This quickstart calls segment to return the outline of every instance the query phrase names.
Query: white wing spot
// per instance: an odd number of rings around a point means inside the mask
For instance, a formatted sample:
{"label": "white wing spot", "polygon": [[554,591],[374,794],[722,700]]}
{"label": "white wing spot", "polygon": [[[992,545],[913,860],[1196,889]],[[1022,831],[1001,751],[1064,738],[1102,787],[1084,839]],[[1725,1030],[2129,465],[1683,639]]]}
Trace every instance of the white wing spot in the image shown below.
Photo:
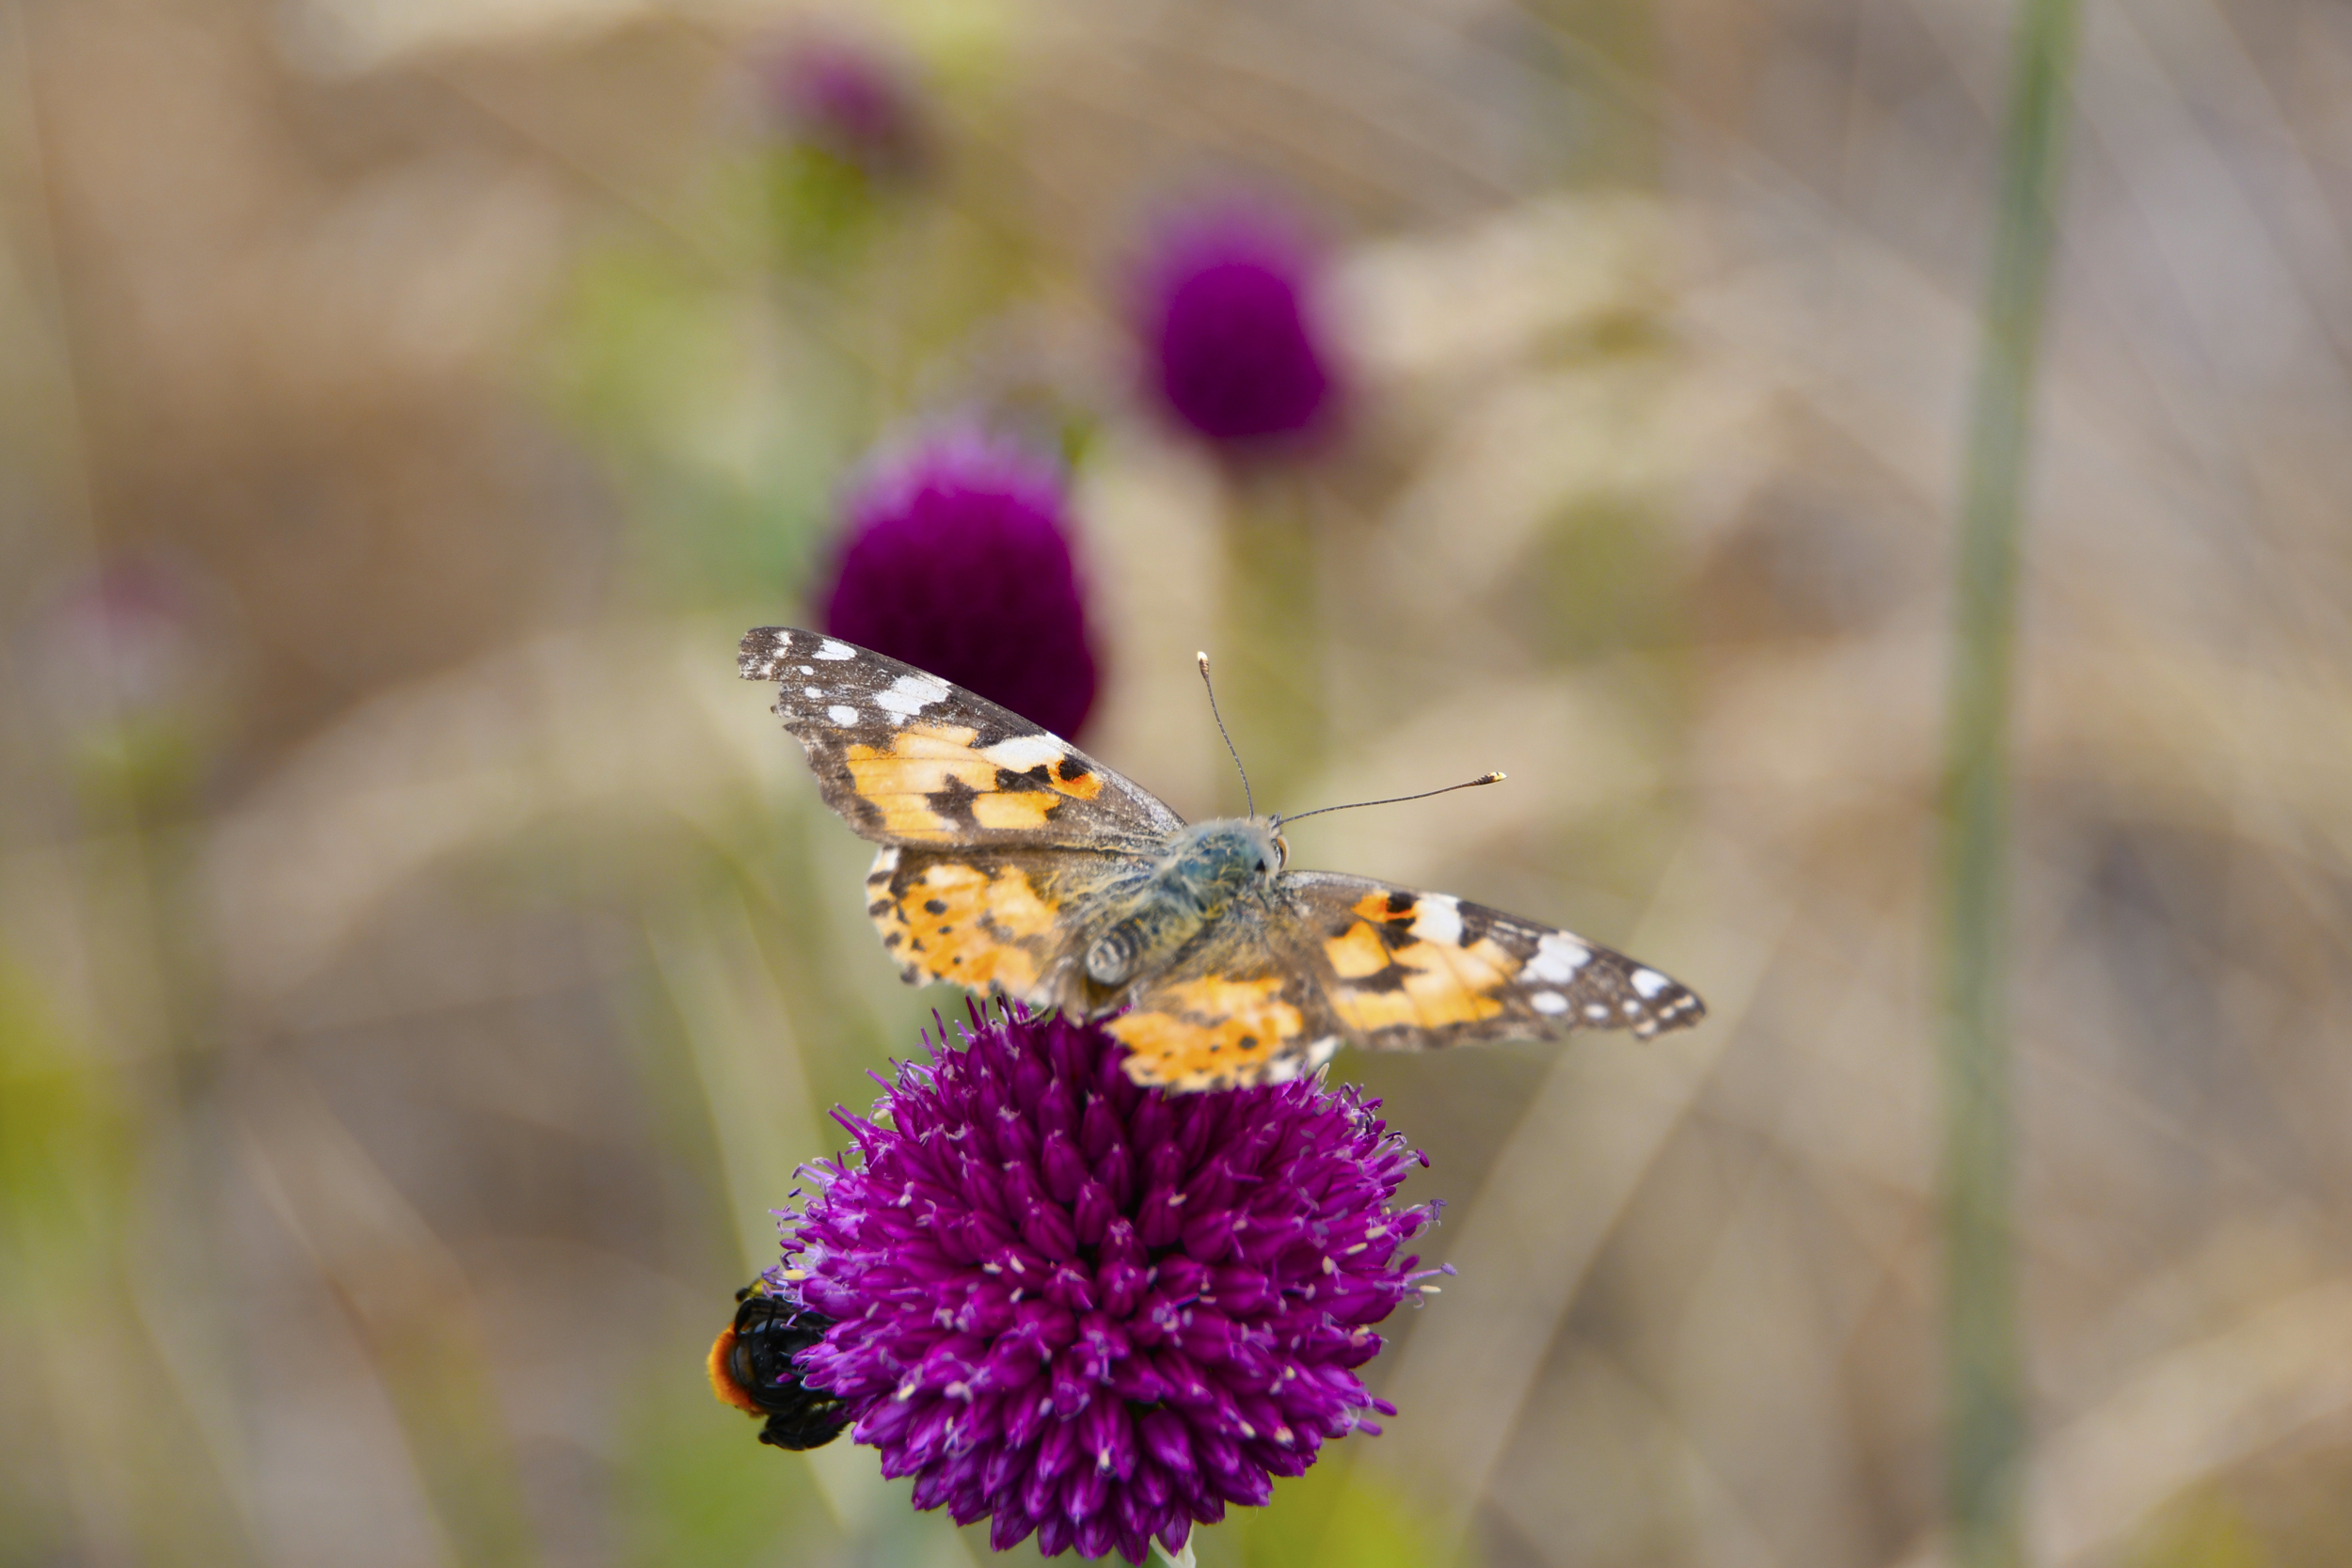
{"label": "white wing spot", "polygon": [[1632,999],[1626,999],[1620,1005],[1621,1011],[1628,1017],[1640,1016],[1644,1010],[1640,1003]]}
{"label": "white wing spot", "polygon": [[812,699],[821,699],[825,694],[823,689],[814,686],[803,687],[803,695]]}
{"label": "white wing spot", "polygon": [[814,667],[810,665],[800,665],[797,672],[804,676],[812,675],[816,673]]}
{"label": "white wing spot", "polygon": [[1416,902],[1411,928],[1413,935],[1421,940],[1450,945],[1459,945],[1463,928],[1457,898],[1444,895],[1422,895]]}
{"label": "white wing spot", "polygon": [[1645,999],[1654,998],[1672,985],[1671,981],[1661,974],[1645,967],[1635,969],[1630,975],[1630,983],[1638,994]]}
{"label": "white wing spot", "polygon": [[1319,1069],[1331,1060],[1341,1043],[1337,1036],[1327,1036],[1310,1044],[1305,1051],[1305,1061],[1309,1069]]}
{"label": "white wing spot", "polygon": [[1593,1003],[1586,1006],[1585,1012],[1588,1018],[1596,1022],[1604,1021],[1611,1015],[1609,1009],[1604,1004]]}
{"label": "white wing spot", "polygon": [[827,708],[827,715],[834,723],[846,726],[856,722],[859,717],[857,709],[849,705],[835,705]]}
{"label": "white wing spot", "polygon": [[1556,984],[1566,983],[1592,958],[1591,949],[1576,938],[1565,932],[1548,932],[1540,939],[1535,956],[1520,971],[1524,978]]}
{"label": "white wing spot", "polygon": [[926,674],[900,675],[890,688],[877,695],[873,700],[880,708],[900,719],[914,717],[926,706],[946,700],[950,689],[946,682]]}
{"label": "white wing spot", "polygon": [[1041,733],[1010,737],[982,750],[980,754],[999,767],[1012,772],[1024,772],[1041,765],[1050,767],[1063,760],[1068,754],[1067,748],[1052,736]]}
{"label": "white wing spot", "polygon": [[850,645],[829,638],[819,645],[813,657],[819,660],[837,661],[851,659],[856,656],[856,650]]}
{"label": "white wing spot", "polygon": [[1529,998],[1530,1005],[1536,1012],[1548,1015],[1557,1015],[1565,1011],[1569,1006],[1567,999],[1557,991],[1543,990],[1533,993]]}

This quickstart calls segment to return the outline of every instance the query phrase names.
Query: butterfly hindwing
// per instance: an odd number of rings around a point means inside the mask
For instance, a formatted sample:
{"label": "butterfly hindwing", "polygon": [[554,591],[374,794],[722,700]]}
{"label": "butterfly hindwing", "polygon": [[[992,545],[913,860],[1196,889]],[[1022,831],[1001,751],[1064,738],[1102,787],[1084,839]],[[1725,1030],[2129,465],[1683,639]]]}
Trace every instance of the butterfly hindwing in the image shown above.
{"label": "butterfly hindwing", "polygon": [[1140,982],[1123,998],[1130,1006],[1105,1026],[1129,1048],[1124,1069],[1135,1082],[1194,1090],[1287,1081],[1324,1065],[1341,1043],[1344,1030],[1330,1007],[1326,979],[1293,949],[1291,911],[1279,901],[1266,906],[1234,905],[1167,970]]}
{"label": "butterfly hindwing", "polygon": [[762,626],[744,635],[738,660],[743,678],[777,682],[776,714],[804,748],[826,801],[865,837],[886,844],[1154,848],[1184,825],[1180,817],[1149,793],[1030,721],[943,679],[884,656],[803,629]]}
{"label": "butterfly hindwing", "polygon": [[933,847],[893,845],[881,849],[866,879],[867,912],[908,984],[946,982],[998,991],[1038,1007],[1059,1005],[1072,990],[1072,974],[1095,925],[1089,912],[1101,905],[1107,889],[1145,875],[1148,863],[1125,854],[1058,849]]}

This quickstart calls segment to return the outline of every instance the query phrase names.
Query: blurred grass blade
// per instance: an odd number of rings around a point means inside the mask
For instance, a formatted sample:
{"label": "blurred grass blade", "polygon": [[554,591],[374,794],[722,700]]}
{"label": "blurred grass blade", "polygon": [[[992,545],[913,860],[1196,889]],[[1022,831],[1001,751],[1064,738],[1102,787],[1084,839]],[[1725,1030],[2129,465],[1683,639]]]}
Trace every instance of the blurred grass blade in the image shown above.
{"label": "blurred grass blade", "polygon": [[1947,1487],[1956,1560],[1966,1568],[2003,1568],[2022,1561],[2019,1500],[2026,1428],[2010,1205],[2011,1137],[2003,962],[2008,733],[2014,657],[2020,521],[2034,377],[2052,253],[2077,13],[2076,0],[2023,0],[2017,13],[1994,244],[1961,502],[1954,658],[1950,682],[1941,875],[1945,945],[1943,1046],[1945,1134],[1943,1199],[1947,1269]]}

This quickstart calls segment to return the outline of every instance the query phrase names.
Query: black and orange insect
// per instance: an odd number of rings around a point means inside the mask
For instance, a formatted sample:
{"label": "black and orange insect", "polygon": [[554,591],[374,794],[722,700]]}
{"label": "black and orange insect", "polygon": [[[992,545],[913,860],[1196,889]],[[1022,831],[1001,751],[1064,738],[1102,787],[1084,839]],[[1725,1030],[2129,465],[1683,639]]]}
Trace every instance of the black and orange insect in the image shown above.
{"label": "black and orange insect", "polygon": [[708,1357],[708,1374],[717,1398],[765,1420],[758,1441],[790,1450],[807,1450],[829,1445],[850,1422],[844,1402],[803,1385],[793,1357],[819,1342],[832,1319],[764,1292],[755,1284],[736,1292],[739,1305],[730,1324],[716,1337]]}

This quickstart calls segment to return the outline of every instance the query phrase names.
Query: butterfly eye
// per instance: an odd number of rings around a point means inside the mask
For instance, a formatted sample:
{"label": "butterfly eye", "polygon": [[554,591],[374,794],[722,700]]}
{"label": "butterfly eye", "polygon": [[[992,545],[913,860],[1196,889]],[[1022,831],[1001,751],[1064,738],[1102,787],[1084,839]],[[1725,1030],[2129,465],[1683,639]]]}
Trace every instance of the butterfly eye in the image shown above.
{"label": "butterfly eye", "polygon": [[1272,870],[1279,871],[1286,866],[1289,852],[1286,841],[1279,834],[1274,836],[1273,843],[1276,853],[1276,860]]}

